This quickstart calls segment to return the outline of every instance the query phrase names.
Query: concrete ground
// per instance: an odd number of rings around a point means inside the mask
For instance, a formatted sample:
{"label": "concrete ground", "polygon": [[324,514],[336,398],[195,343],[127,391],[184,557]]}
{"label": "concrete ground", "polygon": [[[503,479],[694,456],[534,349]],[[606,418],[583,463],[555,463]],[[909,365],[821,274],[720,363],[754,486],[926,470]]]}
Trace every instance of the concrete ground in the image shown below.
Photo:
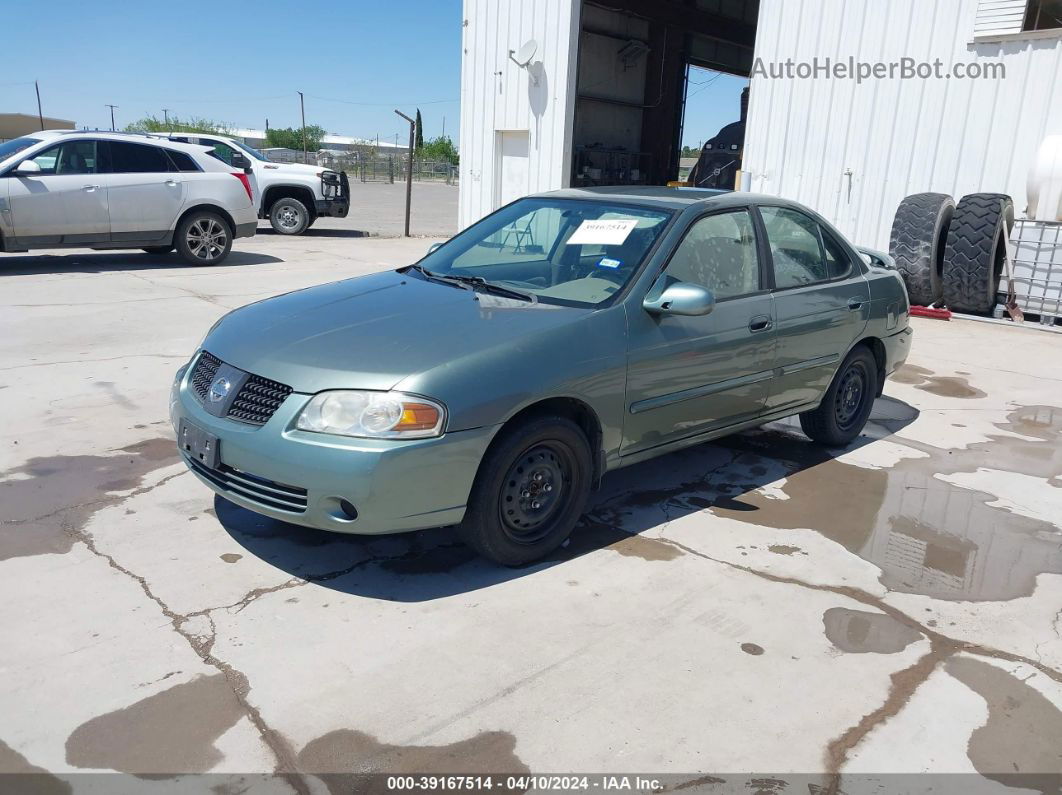
{"label": "concrete ground", "polygon": [[[353,791],[309,774],[343,771],[655,773],[687,791],[807,792],[838,771],[846,793],[905,780],[912,773],[950,774],[936,792],[996,792],[1017,772],[1028,791],[1055,791],[1062,768],[1062,355],[1057,335],[969,322],[916,320],[912,360],[886,387],[864,437],[836,456],[812,447],[789,422],[776,424],[611,474],[567,548],[548,562],[518,570],[499,569],[474,559],[445,529],[369,540],[325,534],[267,520],[216,498],[179,463],[166,417],[170,379],[214,320],[229,309],[286,290],[407,263],[423,253],[425,240],[261,236],[240,242],[226,265],[203,270],[140,254],[82,252],[0,257],[0,738],[0,772],[38,772],[41,791],[174,792],[173,774],[211,772],[216,779],[182,779],[196,791]],[[117,770],[137,777],[120,781],[82,775]]]}
{"label": "concrete ground", "polygon": [[[406,187],[404,183],[367,182],[363,183],[355,181],[351,183],[351,211],[346,218],[320,218],[306,234],[308,238],[327,237],[362,237],[367,236],[398,237],[404,234],[404,222]],[[414,182],[411,195],[410,234],[416,237],[440,237],[444,239],[457,233],[458,187],[440,182]],[[267,221],[259,223],[259,234],[270,236],[274,234]]]}

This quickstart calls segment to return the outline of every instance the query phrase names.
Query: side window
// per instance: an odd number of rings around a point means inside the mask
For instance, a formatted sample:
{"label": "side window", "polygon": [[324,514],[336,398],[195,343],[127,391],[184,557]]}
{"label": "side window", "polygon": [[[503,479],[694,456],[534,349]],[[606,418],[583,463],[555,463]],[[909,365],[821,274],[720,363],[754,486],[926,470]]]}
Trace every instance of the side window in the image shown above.
{"label": "side window", "polygon": [[96,152],[96,141],[77,140],[79,141],[67,141],[47,149],[37,155],[32,159],[41,168],[41,174],[57,175],[72,174],[87,174],[96,173],[97,169]]}
{"label": "side window", "polygon": [[739,296],[760,290],[760,273],[752,222],[748,212],[743,210],[709,215],[695,222],[679,245],[666,269],[666,273],[677,280],[698,284],[712,290],[717,299]]}
{"label": "side window", "polygon": [[197,172],[199,169],[190,156],[186,153],[173,150],[165,150],[173,164],[173,170],[181,172]]}
{"label": "side window", "polygon": [[172,170],[165,153],[161,148],[147,145],[115,141],[109,143],[111,159],[111,172],[116,173],[166,173]]}
{"label": "side window", "polygon": [[826,258],[829,279],[835,279],[847,275],[851,269],[851,259],[840,245],[830,234],[820,227],[820,231]]}
{"label": "side window", "polygon": [[61,145],[56,145],[45,149],[30,159],[39,166],[41,175],[51,174],[55,174],[60,153]]}
{"label": "side window", "polygon": [[827,280],[829,276],[828,266],[821,247],[819,227],[815,221],[802,213],[787,208],[764,206],[760,210],[766,229],[773,261],[776,285],[779,289],[804,285]]}

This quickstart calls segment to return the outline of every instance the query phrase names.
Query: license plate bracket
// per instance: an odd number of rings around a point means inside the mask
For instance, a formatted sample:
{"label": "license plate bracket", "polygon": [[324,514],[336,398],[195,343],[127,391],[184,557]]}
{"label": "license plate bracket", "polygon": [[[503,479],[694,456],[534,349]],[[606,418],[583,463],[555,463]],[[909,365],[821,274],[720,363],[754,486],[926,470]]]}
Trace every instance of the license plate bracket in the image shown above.
{"label": "license plate bracket", "polygon": [[216,435],[211,434],[182,418],[179,423],[178,436],[178,445],[180,449],[201,465],[212,470],[217,469],[220,463],[219,441]]}

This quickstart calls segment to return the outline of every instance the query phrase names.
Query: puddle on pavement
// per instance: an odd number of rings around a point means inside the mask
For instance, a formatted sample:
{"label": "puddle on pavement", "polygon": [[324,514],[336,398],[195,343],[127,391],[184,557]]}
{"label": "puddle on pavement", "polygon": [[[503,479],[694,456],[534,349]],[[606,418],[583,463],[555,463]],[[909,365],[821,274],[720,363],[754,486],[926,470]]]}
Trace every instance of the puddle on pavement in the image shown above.
{"label": "puddle on pavement", "polygon": [[[548,560],[568,560],[601,549],[609,550],[625,557],[634,557],[649,561],[670,561],[685,554],[681,549],[670,544],[645,536],[628,532],[619,526],[615,516],[606,516],[595,513],[583,516],[566,545],[551,555]],[[638,498],[642,499],[643,495],[639,493]]]}
{"label": "puddle on pavement", "polygon": [[13,792],[31,793],[35,795],[67,795],[73,791],[70,783],[59,778],[42,768],[32,764],[21,754],[0,740],[0,776],[9,777],[17,773],[17,779],[8,778],[6,784],[14,787]]}
{"label": "puddle on pavement", "polygon": [[122,497],[105,492],[130,490],[138,487],[145,476],[156,470],[176,463],[179,459],[173,438],[163,437],[135,443],[108,455],[79,455],[32,458],[24,465],[0,474],[0,478],[13,478],[0,483],[0,502],[4,507],[3,521],[0,525],[0,560],[24,556],[68,552],[75,541],[72,531],[80,530],[95,512],[121,501]]}
{"label": "puddle on pavement", "polygon": [[500,731],[484,731],[470,738],[447,745],[391,745],[380,742],[369,734],[352,730],[337,730],[312,740],[297,755],[297,765],[300,772],[320,776],[334,795],[356,792],[388,792],[383,781],[376,779],[357,780],[358,774],[371,774],[383,771],[395,775],[418,774],[518,774],[531,772],[515,753],[516,739],[511,733]]}
{"label": "puddle on pavement", "polygon": [[897,382],[915,386],[915,388],[940,396],[964,399],[972,399],[983,398],[987,396],[985,392],[970,385],[969,381],[964,376],[969,373],[961,373],[955,376],[937,376],[931,370],[911,364],[905,364],[889,378]]}
{"label": "puddle on pavement", "polygon": [[245,713],[223,674],[217,673],[176,685],[124,708],[93,718],[79,726],[66,740],[66,760],[68,764],[82,768],[110,769],[144,778],[164,778],[176,774],[208,771],[225,758],[215,745],[218,738],[236,724]]}
{"label": "puddle on pavement", "polygon": [[[813,529],[881,569],[881,583],[891,590],[957,600],[1001,600],[1032,594],[1038,573],[1062,573],[1062,532],[1052,524],[988,505],[996,496],[949,484],[934,476],[987,468],[1017,472],[1051,482],[1062,470],[1062,407],[1031,406],[1014,409],[998,429],[1031,438],[1023,440],[1003,433],[963,449],[918,448],[930,456],[904,459],[887,468],[873,469],[840,461],[786,425],[777,424],[719,440],[699,454],[694,447],[682,457],[674,488],[637,489],[592,508],[588,520],[638,533],[661,523],[643,508],[660,505],[671,519],[702,510],[749,524],[782,529]],[[885,398],[876,404],[873,422],[896,433],[911,420],[902,411],[917,412],[899,401]],[[703,475],[706,457],[727,450],[734,456],[732,461]],[[766,491],[762,488],[785,477],[785,482]],[[887,440],[903,446],[904,439],[893,436]],[[865,436],[861,443],[872,446],[876,441]]]}
{"label": "puddle on pavement", "polygon": [[1062,775],[1062,712],[1038,691],[1006,671],[994,665],[967,657],[956,657],[947,661],[944,670],[982,697],[988,706],[988,718],[985,724],[974,730],[968,742],[967,753],[976,770],[984,776],[1006,785],[1044,792],[1056,792]]}
{"label": "puddle on pavement", "polygon": [[831,643],[841,651],[851,653],[881,653],[886,654],[900,652],[910,644],[922,638],[921,633],[886,614],[838,607],[827,609],[823,615],[824,632]]}

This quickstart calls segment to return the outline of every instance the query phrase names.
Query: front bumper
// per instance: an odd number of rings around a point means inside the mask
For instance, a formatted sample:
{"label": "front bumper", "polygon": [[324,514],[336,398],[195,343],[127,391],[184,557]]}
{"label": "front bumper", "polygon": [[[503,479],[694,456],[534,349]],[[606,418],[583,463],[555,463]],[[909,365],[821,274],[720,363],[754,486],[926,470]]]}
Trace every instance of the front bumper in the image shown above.
{"label": "front bumper", "polygon": [[[254,426],[207,413],[188,383],[188,369],[183,367],[173,385],[170,403],[171,420],[176,433],[182,419],[217,437],[221,464],[218,470],[206,470],[182,453],[185,463],[201,482],[235,504],[282,521],[337,532],[368,535],[401,532],[452,524],[461,521],[478,466],[498,426],[449,433],[439,438],[400,441],[348,438],[296,430],[297,417],[312,395],[291,393],[264,426]],[[357,519],[350,519],[340,506],[345,499],[357,509]]]}
{"label": "front bumper", "polygon": [[315,211],[318,216],[340,217],[346,217],[349,211],[349,199],[345,198],[315,200]]}

